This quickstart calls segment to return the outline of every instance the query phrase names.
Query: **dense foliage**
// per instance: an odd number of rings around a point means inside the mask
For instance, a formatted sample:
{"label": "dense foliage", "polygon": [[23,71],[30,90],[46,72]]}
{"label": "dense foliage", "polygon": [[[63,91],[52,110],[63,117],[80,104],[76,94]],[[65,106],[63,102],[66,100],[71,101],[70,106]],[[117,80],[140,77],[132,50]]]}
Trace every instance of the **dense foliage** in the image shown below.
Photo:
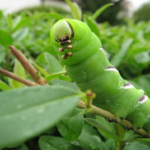
{"label": "dense foliage", "polygon": [[134,17],[137,22],[142,20],[143,21],[149,21],[150,19],[149,11],[150,9],[150,2],[149,2],[147,3],[146,3],[139,8],[139,9],[135,11],[134,16]]}
{"label": "dense foliage", "polygon": [[[85,94],[79,90],[75,84],[70,82],[71,80],[64,70],[64,69],[57,59],[56,53],[53,49],[49,36],[50,29],[55,22],[59,19],[68,17],[69,18],[82,19],[101,40],[102,44],[108,55],[108,57],[112,64],[118,68],[122,76],[134,84],[137,88],[141,88],[145,90],[146,94],[150,96],[149,88],[150,86],[150,77],[149,73],[150,59],[149,54],[150,50],[150,46],[149,42],[150,38],[150,22],[140,22],[137,24],[131,21],[126,21],[128,25],[110,27],[108,23],[98,24],[94,21],[100,15],[102,9],[91,16],[86,15],[82,16],[78,6],[67,1],[71,8],[71,13],[65,16],[54,12],[46,13],[31,12],[27,14],[23,13],[15,17],[11,15],[5,16],[1,10],[0,13],[0,67],[4,68],[23,78],[32,80],[22,67],[10,52],[8,45],[14,45],[18,49],[20,49],[29,60],[42,75],[49,82],[50,86],[41,87],[41,86],[30,88],[24,87],[24,85],[8,78],[0,74],[0,147],[8,147],[7,149],[26,150],[63,150],[61,149],[68,150],[114,150],[118,149],[129,150],[148,150],[150,140],[142,138],[133,132],[124,130],[119,124],[109,123],[103,118],[99,116],[88,115],[85,110],[75,109],[78,99],[85,98]],[[103,6],[103,10],[109,6]]]}
{"label": "dense foliage", "polygon": [[[89,13],[93,13],[99,8],[106,4],[111,3],[115,4],[114,5],[113,7],[109,8],[110,9],[106,11],[96,18],[96,21],[100,23],[101,22],[105,22],[105,21],[109,22],[109,24],[113,25],[122,23],[123,21],[123,20],[121,17],[119,20],[118,15],[119,12],[124,10],[124,6],[120,4],[125,0],[95,0],[93,4],[93,0],[70,0],[73,2],[77,2],[81,8],[82,8],[83,12]],[[62,0],[60,1],[64,1],[66,0]]]}

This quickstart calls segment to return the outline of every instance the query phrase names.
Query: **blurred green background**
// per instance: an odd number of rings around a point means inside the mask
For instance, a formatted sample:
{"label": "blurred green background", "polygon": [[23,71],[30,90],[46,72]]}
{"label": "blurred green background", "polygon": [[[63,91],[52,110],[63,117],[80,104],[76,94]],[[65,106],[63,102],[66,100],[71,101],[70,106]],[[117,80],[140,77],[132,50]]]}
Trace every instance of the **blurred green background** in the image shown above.
{"label": "blurred green background", "polygon": [[[73,4],[68,0],[57,1],[39,0],[39,5],[30,7],[21,8],[9,14],[6,10],[0,10],[0,67],[10,71],[25,79],[31,79],[11,53],[8,46],[12,45],[23,52],[23,53],[34,66],[52,85],[58,83],[53,79],[59,79],[61,83],[68,86],[68,83],[62,81],[71,81],[71,80],[64,70],[64,66],[61,65],[58,60],[49,36],[50,30],[54,23],[60,19],[67,18],[72,18],[80,20],[84,22],[90,27],[91,31],[95,33],[101,41],[110,62],[119,70],[122,77],[132,83],[137,89],[142,88],[149,97],[150,95],[150,41],[150,17],[149,13],[150,9],[150,3],[146,3],[142,5],[138,9],[134,9],[132,3],[126,0],[72,0]],[[102,147],[102,149],[112,150],[116,148],[114,140],[110,139],[104,134],[99,135],[95,129],[85,125],[83,133],[80,138],[82,147],[87,150],[88,141],[83,141],[88,138],[93,142],[91,147]],[[21,88],[25,86],[0,74],[0,91]],[[141,149],[140,145],[145,148],[141,150],[147,150],[150,148],[147,145],[136,142],[128,144],[126,140],[124,150]],[[27,145],[33,149],[40,149],[33,146],[37,145],[38,138],[27,141]],[[123,131],[122,138],[127,136],[127,139],[131,139],[129,132],[125,134],[123,129],[119,127],[121,135]],[[112,128],[112,124],[108,124],[111,131],[115,132],[116,126]],[[71,142],[76,146],[80,147],[80,143]],[[102,123],[107,122],[102,118],[98,118]],[[45,134],[53,134],[55,129]],[[56,130],[55,132],[56,136],[60,136]],[[133,133],[131,137],[135,136]],[[26,150],[26,148],[22,149]]]}

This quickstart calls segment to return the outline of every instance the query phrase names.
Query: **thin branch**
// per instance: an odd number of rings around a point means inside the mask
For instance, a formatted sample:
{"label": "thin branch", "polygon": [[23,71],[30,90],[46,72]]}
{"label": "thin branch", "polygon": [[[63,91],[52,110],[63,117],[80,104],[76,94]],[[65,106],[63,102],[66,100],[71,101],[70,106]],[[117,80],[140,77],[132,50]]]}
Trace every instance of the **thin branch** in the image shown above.
{"label": "thin branch", "polygon": [[38,84],[43,85],[47,84],[47,82],[40,74],[30,63],[28,60],[21,51],[16,49],[15,47],[11,46],[10,45],[10,49],[13,54],[18,60],[22,65],[24,68],[30,75],[34,81]]}
{"label": "thin branch", "polygon": [[[110,122],[115,122],[121,124],[123,126],[124,126],[125,129],[130,130],[130,129],[144,137],[150,137],[148,133],[143,129],[142,128],[140,129],[135,128],[132,123],[124,119],[122,120],[115,117],[115,115],[109,112],[97,107],[93,105],[92,104],[93,112],[91,112],[95,114],[103,117]],[[87,109],[87,107],[85,103],[81,101],[79,101],[77,105],[78,108],[83,109]]]}
{"label": "thin branch", "polygon": [[6,76],[15,80],[24,84],[28,86],[33,86],[38,85],[36,83],[23,79],[18,76],[17,76],[14,74],[4,69],[0,68],[0,73]]}

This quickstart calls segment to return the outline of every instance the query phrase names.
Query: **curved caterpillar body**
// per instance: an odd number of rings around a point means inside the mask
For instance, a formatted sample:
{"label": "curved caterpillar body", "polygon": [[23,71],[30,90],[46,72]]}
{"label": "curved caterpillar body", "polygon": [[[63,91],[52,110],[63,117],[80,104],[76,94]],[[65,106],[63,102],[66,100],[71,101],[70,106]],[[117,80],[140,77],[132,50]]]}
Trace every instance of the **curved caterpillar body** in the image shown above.
{"label": "curved caterpillar body", "polygon": [[82,91],[87,91],[85,90],[90,89],[96,94],[96,98],[93,100],[93,104],[99,107],[109,111],[113,113],[118,117],[125,118],[133,123],[137,128],[143,127],[150,134],[150,102],[149,98],[145,95],[143,90],[138,90],[131,84],[123,79],[116,68],[110,64],[106,56],[106,54],[102,47],[102,45],[98,37],[93,33],[91,31],[87,25],[80,21],[71,19],[62,19],[57,22],[53,27],[50,32],[51,36],[51,40],[54,46],[54,47],[58,54],[59,59],[66,67],[67,72],[73,81],[75,81]]}

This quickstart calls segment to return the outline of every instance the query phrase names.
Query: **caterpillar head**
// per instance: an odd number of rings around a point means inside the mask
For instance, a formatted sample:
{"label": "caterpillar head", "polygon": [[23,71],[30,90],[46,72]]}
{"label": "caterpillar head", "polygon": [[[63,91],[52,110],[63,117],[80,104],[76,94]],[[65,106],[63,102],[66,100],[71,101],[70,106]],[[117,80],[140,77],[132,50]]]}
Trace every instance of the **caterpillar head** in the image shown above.
{"label": "caterpillar head", "polygon": [[[81,61],[84,59],[89,57],[93,52],[93,47],[96,45],[94,43],[92,41],[93,35],[89,27],[84,23],[78,20],[72,19],[62,19],[55,23],[50,32],[51,42],[54,48],[58,55],[60,62],[66,65],[72,65]],[[93,44],[90,45],[92,48],[89,49],[89,45],[90,42],[92,42]],[[95,43],[97,42],[94,39]]]}
{"label": "caterpillar head", "polygon": [[63,20],[61,21],[60,21],[55,24],[54,33],[54,37],[57,42],[64,42],[71,39],[73,37],[74,33],[72,27],[67,21]]}

